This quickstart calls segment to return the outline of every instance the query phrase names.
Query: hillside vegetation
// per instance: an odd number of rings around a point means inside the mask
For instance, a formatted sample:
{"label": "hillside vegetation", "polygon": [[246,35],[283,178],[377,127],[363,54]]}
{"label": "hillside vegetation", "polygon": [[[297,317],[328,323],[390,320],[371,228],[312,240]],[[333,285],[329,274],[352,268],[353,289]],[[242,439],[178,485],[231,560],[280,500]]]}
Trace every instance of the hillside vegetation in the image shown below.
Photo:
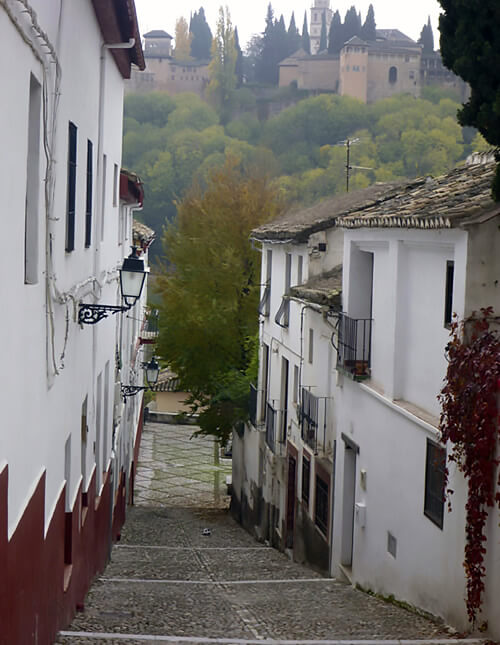
{"label": "hillside vegetation", "polygon": [[[366,106],[352,98],[326,94],[303,100],[262,124],[251,112],[245,112],[223,127],[216,111],[195,95],[183,94],[173,97],[163,93],[127,96],[125,104],[123,165],[139,174],[145,184],[146,198],[142,219],[160,235],[166,219],[171,220],[176,216],[176,203],[182,199],[193,183],[204,186],[210,170],[222,166],[228,156],[239,157],[244,168],[256,169],[271,176],[285,201],[308,204],[346,190],[346,138],[358,140],[351,147],[351,165],[364,167],[370,170],[352,169],[350,189],[366,187],[374,182],[441,174],[454,167],[473,150],[486,148],[484,140],[472,128],[463,128],[457,123],[456,114],[460,105],[442,91],[426,88],[421,99],[401,95]],[[156,244],[156,255],[162,251]]]}

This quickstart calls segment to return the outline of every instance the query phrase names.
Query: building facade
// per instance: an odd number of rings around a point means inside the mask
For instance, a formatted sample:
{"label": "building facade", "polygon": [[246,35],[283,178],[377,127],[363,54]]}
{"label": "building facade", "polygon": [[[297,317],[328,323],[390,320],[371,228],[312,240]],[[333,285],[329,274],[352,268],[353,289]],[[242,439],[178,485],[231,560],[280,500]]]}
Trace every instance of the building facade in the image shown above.
{"label": "building facade", "polygon": [[465,101],[468,97],[468,86],[459,78],[443,66],[439,52],[423,55],[421,46],[398,30],[377,30],[377,40],[372,42],[366,42],[356,36],[345,43],[339,55],[325,54],[309,55],[301,49],[280,63],[279,82],[280,88],[293,84],[299,89],[314,91],[328,91],[357,98],[365,103],[371,103],[397,94],[404,93],[419,97],[423,86],[436,86],[445,89],[452,89]]}
{"label": "building facade", "polygon": [[326,26],[326,33],[328,34],[333,15],[333,12],[330,0],[314,0],[313,4],[310,10],[310,38],[311,54],[314,55],[319,53],[322,26],[323,22],[323,15]]}
{"label": "building facade", "polygon": [[[8,278],[2,282],[2,293],[11,313],[2,319],[5,366],[0,381],[0,397],[4,418],[0,434],[0,569],[3,573],[0,594],[0,643],[52,643],[57,630],[69,623],[77,607],[82,606],[91,579],[106,563],[112,538],[118,534],[124,516],[126,489],[140,426],[140,400],[121,402],[120,384],[132,370],[139,327],[122,315],[112,316],[93,326],[77,324],[80,302],[119,305],[117,272],[132,240],[131,212],[143,199],[120,196],[120,174],[124,78],[129,77],[132,64],[143,69],[144,63],[133,0],[47,3],[41,0],[7,0],[0,5],[0,33],[17,66],[3,69],[3,91],[10,99],[0,104],[0,138],[4,152],[0,160],[3,177],[8,178],[4,206],[9,215],[9,242],[0,260]],[[75,55],[75,32],[85,44]],[[141,304],[135,305],[136,318],[141,316]]]}
{"label": "building facade", "polygon": [[125,84],[125,93],[138,93],[156,91],[163,91],[173,95],[185,92],[194,93],[203,98],[209,79],[209,61],[197,60],[180,61],[172,56],[172,37],[166,32],[162,30],[155,30],[144,34],[144,53],[146,64],[146,72],[140,72],[132,69],[131,78]]}
{"label": "building facade", "polygon": [[[260,374],[249,423],[235,438],[233,449],[233,511],[249,529],[299,560],[383,596],[391,596],[438,616],[461,632],[468,629],[464,567],[466,482],[454,464],[449,464],[449,487],[454,490],[451,510],[445,505],[443,468],[449,448],[440,443],[438,398],[447,370],[446,352],[453,313],[461,320],[484,307],[500,310],[498,283],[500,272],[500,210],[490,197],[494,163],[475,163],[456,169],[442,177],[417,180],[403,185],[379,185],[319,203],[315,207],[287,214],[253,232],[254,241],[262,243],[263,271]],[[498,561],[499,532],[496,511],[492,510],[486,526],[487,547],[484,601],[479,621],[487,624],[493,639],[500,635],[500,624],[495,606],[500,576]],[[273,420],[278,444],[269,441]]]}

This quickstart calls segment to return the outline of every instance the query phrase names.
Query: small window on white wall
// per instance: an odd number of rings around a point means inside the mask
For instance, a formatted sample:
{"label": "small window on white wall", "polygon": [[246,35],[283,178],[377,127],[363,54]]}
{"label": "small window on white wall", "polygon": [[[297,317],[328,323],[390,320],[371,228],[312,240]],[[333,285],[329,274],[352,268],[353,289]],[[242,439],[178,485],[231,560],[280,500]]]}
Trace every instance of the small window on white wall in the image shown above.
{"label": "small window on white wall", "polygon": [[299,255],[297,259],[297,285],[301,285],[303,281],[303,256]]}
{"label": "small window on white wall", "polygon": [[118,188],[119,184],[118,179],[119,178],[118,165],[114,163],[113,178],[113,205],[115,208],[118,204]]}
{"label": "small window on white wall", "polygon": [[41,86],[35,77],[31,74],[29,92],[29,111],[28,134],[26,188],[25,213],[25,284],[34,284],[38,283],[38,258],[39,236],[39,189],[40,179],[39,175],[40,157],[41,105]]}
{"label": "small window on white wall", "polygon": [[308,362],[312,364],[313,363],[314,351],[314,331],[311,327],[309,330],[309,347],[308,358]]}
{"label": "small window on white wall", "polygon": [[447,328],[451,325],[453,313],[453,297],[454,275],[454,261],[448,261],[446,265],[446,274],[445,297],[445,302],[444,323]]}

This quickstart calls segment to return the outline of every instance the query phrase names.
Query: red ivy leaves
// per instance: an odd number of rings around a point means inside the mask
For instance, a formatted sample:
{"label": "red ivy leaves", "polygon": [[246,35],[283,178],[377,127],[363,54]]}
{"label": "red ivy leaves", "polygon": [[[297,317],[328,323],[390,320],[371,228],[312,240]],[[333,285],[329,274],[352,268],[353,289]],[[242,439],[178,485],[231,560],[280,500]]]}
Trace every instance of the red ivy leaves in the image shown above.
{"label": "red ivy leaves", "polygon": [[490,328],[492,321],[499,322],[493,316],[493,308],[481,309],[480,317],[473,316],[462,323],[453,322],[451,332],[451,339],[447,347],[449,365],[447,370],[446,383],[439,396],[442,409],[440,420],[441,442],[452,444],[449,460],[456,463],[468,481],[468,497],[466,505],[466,538],[464,567],[467,579],[467,610],[470,622],[474,622],[481,605],[485,571],[484,562],[486,536],[484,530],[489,508],[494,506],[496,502],[500,507],[500,493],[495,491],[495,472],[498,465],[497,450],[500,418],[498,404],[500,381],[500,335],[497,329]]}

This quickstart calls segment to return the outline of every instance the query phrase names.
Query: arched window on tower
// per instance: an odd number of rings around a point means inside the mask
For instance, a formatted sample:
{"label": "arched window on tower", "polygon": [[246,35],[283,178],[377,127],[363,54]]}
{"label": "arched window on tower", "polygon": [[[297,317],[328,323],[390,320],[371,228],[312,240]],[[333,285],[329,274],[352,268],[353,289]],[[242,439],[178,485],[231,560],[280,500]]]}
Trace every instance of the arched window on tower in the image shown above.
{"label": "arched window on tower", "polygon": [[389,83],[393,84],[397,82],[397,78],[398,72],[397,74],[397,69],[395,66],[391,66],[389,70],[389,75],[388,77]]}

